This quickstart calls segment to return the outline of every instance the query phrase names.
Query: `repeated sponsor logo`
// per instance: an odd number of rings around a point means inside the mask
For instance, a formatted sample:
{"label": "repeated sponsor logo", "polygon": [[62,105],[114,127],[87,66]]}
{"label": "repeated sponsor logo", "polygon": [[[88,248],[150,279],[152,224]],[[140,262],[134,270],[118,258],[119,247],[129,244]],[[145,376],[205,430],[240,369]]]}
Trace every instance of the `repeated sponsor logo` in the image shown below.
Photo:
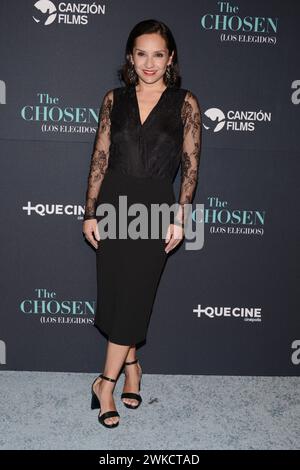
{"label": "repeated sponsor logo", "polygon": [[237,306],[233,307],[229,306],[205,306],[205,307],[200,304],[198,304],[196,308],[193,309],[193,314],[196,314],[196,318],[203,319],[216,320],[222,318],[246,321],[247,322],[262,322],[262,307],[243,307]]}
{"label": "repeated sponsor logo", "polygon": [[91,3],[75,2],[53,2],[49,0],[38,0],[34,5],[34,10],[32,18],[35,23],[44,26],[49,26],[57,23],[59,24],[77,26],[84,26],[88,24],[91,16],[98,15],[106,15],[106,4],[104,3],[100,4],[95,2]]}
{"label": "repeated sponsor logo", "polygon": [[245,2],[242,9],[238,2],[218,1],[215,4],[215,9],[204,13],[200,19],[200,25],[203,30],[208,33],[215,33],[221,42],[227,42],[240,44],[273,45],[277,45],[277,36],[279,28],[279,18],[275,17],[271,17],[266,14],[257,16],[253,9],[252,2],[247,3],[247,11],[245,11]]}

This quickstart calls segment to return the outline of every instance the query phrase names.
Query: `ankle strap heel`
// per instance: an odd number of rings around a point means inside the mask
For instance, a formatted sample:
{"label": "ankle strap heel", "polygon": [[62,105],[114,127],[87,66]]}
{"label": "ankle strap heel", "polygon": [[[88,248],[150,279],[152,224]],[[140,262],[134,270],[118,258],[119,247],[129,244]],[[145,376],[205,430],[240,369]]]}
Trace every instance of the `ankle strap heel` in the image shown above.
{"label": "ankle strap heel", "polygon": [[112,382],[116,382],[117,380],[118,379],[113,379],[102,374],[101,373],[99,377],[108,381]]}
{"label": "ankle strap heel", "polygon": [[[139,393],[129,392],[123,392],[121,395],[121,399],[126,407],[132,409],[137,409],[140,405],[142,401],[142,398],[140,394]],[[122,398],[127,398],[136,400],[139,403],[135,406],[131,405],[123,401]],[[125,374],[125,367],[126,365],[130,365],[138,363],[138,359],[133,360],[135,361],[128,362],[124,362],[124,366],[123,368]],[[142,373],[139,381],[138,391],[140,392],[141,381]]]}
{"label": "ankle strap heel", "polygon": [[94,381],[92,385],[91,391],[92,393],[91,405],[91,409],[99,408],[99,412],[98,419],[99,423],[108,428],[114,428],[118,426],[119,425],[119,421],[113,424],[106,424],[105,419],[113,417],[118,417],[120,416],[118,412],[114,410],[111,410],[106,412],[101,415],[100,416],[101,411],[101,407],[99,399],[95,393],[93,389],[93,385],[100,377],[101,381],[103,379],[114,383],[118,381],[115,379],[108,377],[101,373]]}
{"label": "ankle strap heel", "polygon": [[134,364],[138,362],[138,359],[135,360],[131,362],[124,362],[125,365],[129,365]]}

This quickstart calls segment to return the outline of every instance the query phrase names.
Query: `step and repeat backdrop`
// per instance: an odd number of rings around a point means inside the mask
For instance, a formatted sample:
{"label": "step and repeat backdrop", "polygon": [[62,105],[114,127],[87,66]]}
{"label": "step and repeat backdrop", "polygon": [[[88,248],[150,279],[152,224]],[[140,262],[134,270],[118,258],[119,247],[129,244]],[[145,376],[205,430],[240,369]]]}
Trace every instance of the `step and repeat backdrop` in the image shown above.
{"label": "step and repeat backdrop", "polygon": [[[203,211],[193,210],[194,223],[204,224],[204,244],[200,250],[187,250],[185,242],[169,256],[155,299],[146,343],[137,351],[147,373],[237,375],[299,375],[300,366],[299,285],[297,281],[299,230],[299,147],[300,79],[299,38],[300,5],[298,1],[242,0],[225,2],[209,0],[162,1],[112,0],[102,2],[2,0],[0,6],[0,66],[1,264],[0,370],[25,370],[87,372],[102,371],[106,339],[93,325],[96,302],[96,254],[81,232],[90,159],[97,128],[99,108],[105,91],[123,85],[116,74],[123,62],[126,40],[133,26],[141,20],[153,18],[164,22],[170,27],[177,44],[182,85],[197,95],[202,115],[202,146],[198,185],[193,205],[202,204]],[[174,192],[179,195],[180,167],[174,182]]]}

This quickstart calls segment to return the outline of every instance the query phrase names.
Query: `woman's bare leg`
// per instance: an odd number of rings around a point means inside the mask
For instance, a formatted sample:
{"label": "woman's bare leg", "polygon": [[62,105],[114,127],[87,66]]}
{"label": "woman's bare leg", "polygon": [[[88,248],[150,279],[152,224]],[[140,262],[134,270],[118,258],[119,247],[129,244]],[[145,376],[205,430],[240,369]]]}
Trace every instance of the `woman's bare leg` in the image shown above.
{"label": "woman's bare leg", "polygon": [[[139,364],[132,364],[125,367],[125,384],[124,382],[123,392],[131,392],[138,393],[138,388],[140,377],[141,368],[140,368]],[[126,358],[126,362],[130,362],[134,361],[137,357],[136,356],[136,345],[132,345],[129,350]],[[138,405],[138,401],[134,399],[127,398],[123,398],[122,401],[126,403],[130,404],[134,406]]]}
{"label": "woman's bare leg", "polygon": [[127,356],[125,360],[127,361],[125,362],[131,362],[135,360],[136,358],[136,345],[131,345],[128,352]]}
{"label": "woman's bare leg", "polygon": [[[103,375],[115,379],[117,379],[120,371],[127,356],[130,345],[121,345],[108,341],[107,345],[105,365],[103,371]],[[101,406],[101,415],[110,410],[112,411],[116,411],[116,407],[114,401],[113,394],[113,390],[116,384],[116,383],[108,381],[104,379],[98,379],[94,385],[94,390],[100,400]],[[106,424],[111,424],[119,422],[119,417],[111,417],[104,420]]]}

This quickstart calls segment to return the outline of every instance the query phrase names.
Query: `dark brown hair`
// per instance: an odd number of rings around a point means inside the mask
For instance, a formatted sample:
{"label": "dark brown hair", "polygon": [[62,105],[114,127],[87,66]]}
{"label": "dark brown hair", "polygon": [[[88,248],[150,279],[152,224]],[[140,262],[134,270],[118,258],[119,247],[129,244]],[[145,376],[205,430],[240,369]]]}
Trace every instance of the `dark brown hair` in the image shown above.
{"label": "dark brown hair", "polygon": [[166,86],[173,87],[180,87],[181,79],[179,72],[177,49],[174,38],[169,28],[162,22],[153,19],[149,19],[137,23],[131,31],[127,40],[125,51],[125,62],[118,71],[118,78],[128,86],[132,84],[136,85],[138,82],[138,76],[135,71],[130,60],[130,54],[133,55],[133,46],[134,48],[136,38],[143,34],[158,33],[165,39],[166,45],[170,55],[174,51],[172,62],[171,66],[167,66],[167,71],[164,75],[164,81]]}

